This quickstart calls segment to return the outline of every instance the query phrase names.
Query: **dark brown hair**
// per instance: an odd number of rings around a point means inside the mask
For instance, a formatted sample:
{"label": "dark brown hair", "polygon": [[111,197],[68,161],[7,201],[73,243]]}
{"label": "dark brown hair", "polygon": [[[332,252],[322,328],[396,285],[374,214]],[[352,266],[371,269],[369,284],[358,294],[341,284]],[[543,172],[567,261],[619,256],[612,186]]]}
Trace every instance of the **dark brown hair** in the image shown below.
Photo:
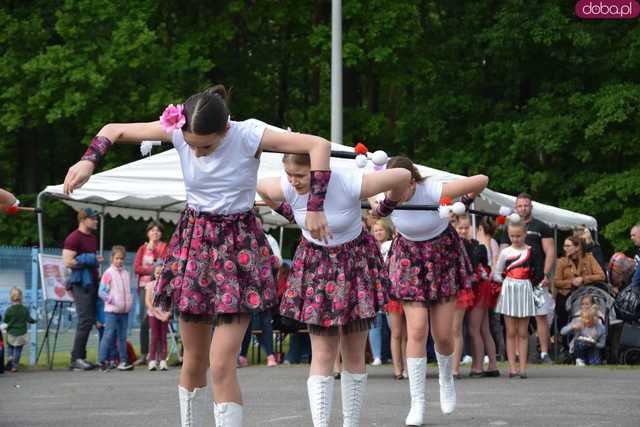
{"label": "dark brown hair", "polygon": [[310,167],[310,156],[307,154],[284,154],[283,159],[283,163],[288,163],[293,164],[299,166],[306,166]]}
{"label": "dark brown hair", "polygon": [[478,226],[481,226],[486,234],[490,236],[492,236],[496,233],[497,225],[495,221],[486,217],[483,217],[478,224]]}
{"label": "dark brown hair", "polygon": [[207,135],[216,133],[220,134],[225,131],[230,113],[227,105],[229,98],[229,94],[223,85],[216,85],[204,91],[191,96],[184,102],[184,113],[186,120],[182,130],[199,135]]}
{"label": "dark brown hair", "polygon": [[584,247],[584,241],[580,238],[576,236],[572,235],[570,235],[564,240],[567,240],[571,242],[571,243],[579,248],[583,254],[585,252]]}
{"label": "dark brown hair", "polygon": [[456,215],[456,223],[460,221],[460,220],[464,220],[468,221],[471,226],[472,224],[472,220],[470,215],[466,213],[460,215]]}
{"label": "dark brown hair", "polygon": [[518,195],[516,199],[516,200],[521,199],[526,199],[530,201],[534,200],[533,199],[531,195],[525,192],[523,192],[519,194]]}
{"label": "dark brown hair", "polygon": [[146,228],[146,232],[148,232],[155,227],[157,227],[161,233],[162,231],[163,233],[163,227],[161,223],[157,221],[154,220],[154,221],[149,222]]}
{"label": "dark brown hair", "polygon": [[406,169],[410,171],[413,179],[417,182],[423,182],[426,178],[422,176],[416,167],[411,160],[406,157],[402,156],[396,156],[391,158],[388,162],[386,167],[387,169],[398,168],[402,168]]}

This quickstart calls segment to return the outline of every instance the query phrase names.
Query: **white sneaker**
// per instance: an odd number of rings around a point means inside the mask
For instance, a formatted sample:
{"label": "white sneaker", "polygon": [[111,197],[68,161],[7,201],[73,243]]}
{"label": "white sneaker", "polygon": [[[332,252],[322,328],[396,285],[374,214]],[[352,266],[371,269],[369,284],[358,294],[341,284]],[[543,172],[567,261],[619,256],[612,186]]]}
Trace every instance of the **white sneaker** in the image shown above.
{"label": "white sneaker", "polygon": [[161,360],[159,364],[159,367],[161,371],[166,371],[168,370],[168,366],[166,360]]}
{"label": "white sneaker", "polygon": [[153,371],[157,370],[157,362],[154,360],[150,360],[148,364],[148,369],[149,371]]}
{"label": "white sneaker", "polygon": [[473,360],[471,356],[467,355],[464,355],[463,359],[462,357],[461,365],[465,366],[471,364]]}
{"label": "white sneaker", "polygon": [[129,362],[121,362],[117,367],[118,370],[123,371],[129,371],[134,369],[133,365],[128,363]]}
{"label": "white sneaker", "polygon": [[378,366],[382,365],[382,363],[381,359],[377,358],[375,358],[371,364],[371,366]]}
{"label": "white sneaker", "polygon": [[582,359],[578,358],[576,360],[576,366],[581,367],[585,367],[586,365],[584,361]]}

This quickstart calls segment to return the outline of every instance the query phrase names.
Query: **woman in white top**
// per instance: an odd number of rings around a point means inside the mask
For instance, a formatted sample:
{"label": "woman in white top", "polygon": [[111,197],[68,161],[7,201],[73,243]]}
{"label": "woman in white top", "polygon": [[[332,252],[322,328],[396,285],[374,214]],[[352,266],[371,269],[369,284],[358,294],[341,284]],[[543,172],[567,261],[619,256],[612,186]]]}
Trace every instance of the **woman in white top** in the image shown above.
{"label": "woman in white top", "polygon": [[307,386],[314,427],[328,427],[329,423],[334,379],[332,371],[340,343],[344,369],[341,375],[341,381],[344,427],[359,426],[360,413],[367,378],[364,357],[368,330],[374,318],[385,302],[388,279],[378,247],[372,236],[363,229],[361,221],[361,200],[384,191],[390,191],[390,198],[398,197],[410,182],[410,174],[404,169],[391,169],[364,175],[358,168],[351,171],[337,170],[333,171],[326,195],[325,211],[332,234],[327,241],[315,239],[304,224],[307,213],[307,199],[310,188],[309,177],[310,168],[308,155],[286,155],[283,160],[285,173],[282,177],[261,179],[257,191],[266,203],[291,221],[295,221],[302,229],[303,238],[296,250],[280,307],[281,315],[306,323],[310,333],[313,354]]}
{"label": "woman in white top", "polygon": [[[321,137],[285,132],[254,119],[239,122],[230,120],[226,89],[220,85],[192,96],[182,105],[167,107],[159,121],[146,123],[108,124],[101,129],[80,161],[70,168],[64,183],[65,192],[69,193],[88,180],[97,164],[113,143],[138,142],[142,140],[159,140],[172,143],[179,156],[187,194],[187,204],[169,245],[162,273],[156,285],[154,304],[168,311],[176,305],[180,313],[180,330],[184,347],[184,360],[180,375],[179,395],[182,426],[198,426],[211,424],[211,398],[206,394],[207,370],[210,366],[215,399],[213,407],[217,426],[242,426],[242,398],[236,375],[236,359],[251,312],[267,310],[276,303],[275,259],[251,209],[254,203],[260,153],[264,150],[309,154],[316,184],[309,201],[312,205],[305,224],[314,238],[328,239],[327,223],[323,211],[323,203],[329,172],[330,144]],[[218,325],[211,341],[212,321],[215,315]]]}
{"label": "woman in white top", "polygon": [[[382,310],[378,313],[372,326],[369,332],[369,342],[374,361],[370,364],[373,366],[378,366],[382,364],[382,328],[385,317],[384,312]],[[383,261],[386,261],[391,242],[391,228],[385,220],[379,219],[371,226],[371,233],[375,240],[382,255]]]}
{"label": "woman in white top", "polygon": [[[452,329],[456,298],[462,295],[466,297],[471,293],[472,268],[462,240],[449,224],[448,218],[442,218],[434,211],[393,210],[390,217],[398,233],[391,246],[388,262],[391,283],[390,298],[402,302],[407,321],[408,338],[407,349],[407,367],[410,381],[411,409],[405,421],[406,425],[422,425],[424,421],[425,396],[426,347],[429,325],[429,314],[431,314],[431,323],[439,369],[441,411],[447,415],[455,409],[456,398],[452,372],[452,354],[453,350]],[[411,205],[422,204],[437,205],[442,197],[456,197],[468,194],[472,196],[479,193],[486,187],[488,180],[487,176],[479,175],[445,183],[422,177],[411,161],[405,157],[394,157],[387,163],[387,168],[405,168],[412,173],[411,184],[405,188],[399,202]]]}

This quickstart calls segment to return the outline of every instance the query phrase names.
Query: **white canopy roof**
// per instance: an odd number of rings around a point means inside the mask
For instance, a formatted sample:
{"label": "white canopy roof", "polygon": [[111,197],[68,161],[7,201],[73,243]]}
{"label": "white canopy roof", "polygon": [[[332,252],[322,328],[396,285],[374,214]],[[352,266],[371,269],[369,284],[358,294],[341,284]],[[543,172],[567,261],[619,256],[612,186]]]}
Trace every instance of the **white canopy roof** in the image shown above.
{"label": "white canopy roof", "polygon": [[[111,216],[139,219],[152,219],[157,218],[172,222],[176,222],[186,199],[182,173],[179,160],[175,148],[107,171],[93,175],[85,185],[70,196],[63,194],[63,185],[47,186],[42,193],[60,199],[77,210],[87,206]],[[597,220],[590,216],[534,202],[533,216],[551,226],[561,229],[569,229],[575,226],[584,225],[591,229],[597,229]],[[500,206],[515,207],[515,197],[486,189],[475,202],[476,209],[497,213]],[[259,171],[259,178],[279,176],[283,173],[282,154],[262,153]],[[423,166],[418,166],[423,175],[446,181],[458,179],[462,176]],[[354,160],[331,158],[331,168],[356,168]],[[285,223],[278,215],[270,214],[270,210],[266,210],[265,223],[277,225]],[[353,151],[353,147],[333,144],[332,150]],[[373,168],[370,163],[366,169]]]}

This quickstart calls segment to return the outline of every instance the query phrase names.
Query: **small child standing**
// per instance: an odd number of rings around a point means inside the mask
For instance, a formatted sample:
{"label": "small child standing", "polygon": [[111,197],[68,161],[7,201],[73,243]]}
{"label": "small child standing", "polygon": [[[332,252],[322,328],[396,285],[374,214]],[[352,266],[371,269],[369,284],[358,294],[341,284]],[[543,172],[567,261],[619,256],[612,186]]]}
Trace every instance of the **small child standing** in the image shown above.
{"label": "small child standing", "polygon": [[27,341],[27,324],[37,322],[31,317],[28,309],[22,304],[23,298],[22,290],[17,287],[13,287],[10,292],[11,306],[5,312],[5,321],[7,324],[7,333],[8,355],[7,368],[16,373],[18,365],[19,365],[23,347]]}
{"label": "small child standing", "polygon": [[162,262],[158,261],[155,265],[152,280],[146,283],[145,295],[145,299],[151,334],[151,339],[148,360],[149,360],[148,367],[149,371],[154,371],[159,368],[162,371],[168,371],[167,360],[167,337],[170,313],[153,306],[153,302],[154,289],[157,279],[162,271]]}
{"label": "small child standing", "polygon": [[130,288],[130,274],[124,267],[126,256],[126,251],[124,247],[119,245],[112,248],[111,265],[104,273],[101,280],[99,291],[99,296],[105,303],[105,330],[103,338],[100,344],[98,362],[103,368],[107,365],[110,348],[115,344],[117,336],[117,347],[120,359],[117,370],[132,370],[133,366],[128,361],[126,338],[127,336],[128,314],[131,309],[133,300]]}

